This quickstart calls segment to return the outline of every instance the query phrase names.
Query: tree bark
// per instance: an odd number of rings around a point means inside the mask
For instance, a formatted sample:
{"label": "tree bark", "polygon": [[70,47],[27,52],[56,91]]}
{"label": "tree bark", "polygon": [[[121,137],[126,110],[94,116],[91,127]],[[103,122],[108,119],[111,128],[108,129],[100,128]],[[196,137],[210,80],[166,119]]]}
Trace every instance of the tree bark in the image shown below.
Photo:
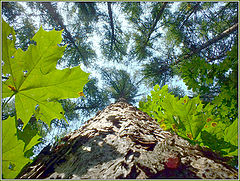
{"label": "tree bark", "polygon": [[237,178],[237,170],[229,166],[225,163],[226,159],[222,158],[216,154],[205,148],[190,145],[187,141],[175,135],[161,129],[156,121],[151,118],[145,113],[125,102],[120,101],[110,105],[103,110],[96,114],[96,116],[89,120],[78,130],[62,138],[58,145],[52,147],[48,146],[40,153],[32,164],[24,168],[18,178],[23,179],[60,179],[119,179],[123,178],[136,179],[159,178],[192,178],[217,179]]}

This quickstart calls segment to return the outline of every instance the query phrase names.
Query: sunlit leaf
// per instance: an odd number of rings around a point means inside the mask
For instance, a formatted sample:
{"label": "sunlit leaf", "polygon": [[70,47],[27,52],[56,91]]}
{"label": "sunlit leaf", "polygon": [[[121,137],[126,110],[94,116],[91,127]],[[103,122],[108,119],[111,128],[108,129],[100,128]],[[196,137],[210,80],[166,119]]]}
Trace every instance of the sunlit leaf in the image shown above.
{"label": "sunlit leaf", "polygon": [[216,109],[214,105],[208,104],[204,107],[198,96],[192,99],[190,99],[186,96],[180,99],[168,93],[167,89],[167,85],[163,86],[161,90],[158,84],[154,87],[154,91],[151,91],[151,96],[148,96],[147,100],[139,102],[140,111],[141,110],[145,112],[159,122],[161,128],[165,130],[171,130],[175,131],[178,135],[193,142],[198,142],[202,146],[206,146],[216,151],[220,151],[224,155],[230,156],[235,155],[236,157],[237,135],[237,121],[234,122],[230,127],[226,128],[227,125],[216,115],[212,114],[215,109]]}
{"label": "sunlit leaf", "polygon": [[238,119],[234,119],[236,120],[227,128],[226,127],[225,134],[225,138],[224,136],[225,141],[227,141],[236,146],[238,145]]}
{"label": "sunlit leaf", "polygon": [[24,156],[24,145],[25,145],[23,141],[18,139],[17,136],[17,131],[15,125],[15,117],[9,117],[9,118],[3,121],[2,122],[2,160],[3,178],[15,178],[20,171],[23,167],[25,165],[29,162],[32,161]]}
{"label": "sunlit leaf", "polygon": [[[89,74],[82,71],[80,67],[76,67],[60,70],[56,69],[57,62],[63,55],[65,47],[60,47],[59,45],[63,39],[61,38],[62,31],[57,31],[53,30],[48,32],[43,30],[42,26],[33,38],[37,45],[30,45],[27,51],[24,52],[20,49],[13,51],[6,51],[3,57],[4,64],[3,69],[3,73],[10,75],[9,79],[3,82],[3,97],[9,97],[15,94],[15,103],[17,118],[22,120],[25,127],[33,114],[36,114],[36,117],[49,125],[52,119],[64,119],[63,109],[61,105],[57,100],[69,98],[75,98],[80,97],[78,93],[83,91],[83,86],[87,83]],[[3,29],[9,32],[4,34],[6,36],[10,35],[9,26],[5,23],[3,25]],[[4,39],[7,41],[3,41],[3,47],[8,46],[9,42],[7,38]],[[36,106],[39,106],[39,111],[35,112]]]}

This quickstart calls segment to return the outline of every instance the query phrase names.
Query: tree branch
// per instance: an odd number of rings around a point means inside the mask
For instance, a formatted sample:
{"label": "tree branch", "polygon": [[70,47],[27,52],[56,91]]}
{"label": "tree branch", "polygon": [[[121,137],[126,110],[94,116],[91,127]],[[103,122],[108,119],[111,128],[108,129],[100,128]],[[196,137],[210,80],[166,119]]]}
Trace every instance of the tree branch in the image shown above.
{"label": "tree branch", "polygon": [[[203,44],[199,47],[193,50],[187,55],[184,56],[183,59],[187,59],[194,55],[194,54],[198,53],[202,50],[213,44],[226,37],[230,34],[237,30],[238,30],[238,23],[235,24],[226,30],[222,32],[222,33],[206,42],[206,43]],[[179,58],[175,63],[176,64],[178,64],[180,62]]]}
{"label": "tree branch", "polygon": [[200,2],[198,2],[193,8],[191,12],[190,12],[186,18],[182,23],[179,28],[180,30],[182,27],[193,13],[196,11],[200,4]]}
{"label": "tree branch", "polygon": [[213,38],[207,42],[202,45],[198,48],[194,50],[190,53],[189,57],[192,56],[192,55],[197,53],[209,46],[213,44],[227,36],[232,33],[238,29],[238,23],[236,23],[236,24],[229,28],[219,35]]}

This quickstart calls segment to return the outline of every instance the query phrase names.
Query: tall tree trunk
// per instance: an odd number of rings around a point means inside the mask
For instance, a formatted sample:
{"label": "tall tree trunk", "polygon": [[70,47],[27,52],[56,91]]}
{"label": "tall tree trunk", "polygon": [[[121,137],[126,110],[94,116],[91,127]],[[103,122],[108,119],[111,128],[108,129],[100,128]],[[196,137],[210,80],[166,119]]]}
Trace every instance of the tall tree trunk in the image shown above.
{"label": "tall tree trunk", "polygon": [[[183,59],[187,59],[194,55],[195,54],[199,53],[202,50],[208,47],[222,39],[228,36],[232,33],[238,30],[238,23],[235,24],[229,28],[224,31],[220,34],[214,37],[205,43],[201,45],[195,49],[192,50],[189,54],[184,56]],[[180,59],[179,59],[174,63],[177,64],[180,62]]]}
{"label": "tall tree trunk", "polygon": [[238,30],[238,23],[235,24],[223,32],[217,36],[211,39],[205,43],[201,45],[201,46],[196,49],[192,50],[192,52],[188,55],[187,59],[188,58],[194,54],[198,53],[202,50],[213,44],[217,42],[225,37],[229,36],[232,33],[237,30]]}
{"label": "tall tree trunk", "polygon": [[32,164],[24,168],[18,178],[25,179],[37,178],[38,179],[62,178],[69,179],[112,179],[129,178],[133,179],[158,178],[206,178],[210,179],[223,178],[237,178],[237,170],[229,166],[225,163],[225,159],[205,148],[191,146],[187,141],[160,128],[157,122],[144,113],[128,103],[121,101],[110,105],[102,111],[97,113],[95,117],[89,120],[78,130],[64,137],[59,144],[51,148],[47,147],[40,153]]}
{"label": "tall tree trunk", "polygon": [[150,30],[147,36],[147,38],[144,44],[146,45],[148,42],[150,38],[156,27],[158,22],[163,14],[164,11],[168,3],[169,2],[164,2],[159,10],[159,11],[156,17]]}
{"label": "tall tree trunk", "polygon": [[51,2],[41,2],[41,3],[48,11],[50,15],[58,25],[60,25],[62,29],[66,32],[66,38],[70,41],[81,57],[84,63],[86,64],[86,60],[83,54],[79,49],[75,42],[75,41],[72,36],[70,32],[68,31],[66,27],[63,23],[62,17],[61,15],[57,13],[56,9],[52,6]]}
{"label": "tall tree trunk", "polygon": [[112,51],[114,42],[115,42],[115,38],[114,27],[112,13],[111,2],[107,2],[108,8],[108,13],[110,20],[110,25],[112,34],[111,37],[111,46],[110,51]]}

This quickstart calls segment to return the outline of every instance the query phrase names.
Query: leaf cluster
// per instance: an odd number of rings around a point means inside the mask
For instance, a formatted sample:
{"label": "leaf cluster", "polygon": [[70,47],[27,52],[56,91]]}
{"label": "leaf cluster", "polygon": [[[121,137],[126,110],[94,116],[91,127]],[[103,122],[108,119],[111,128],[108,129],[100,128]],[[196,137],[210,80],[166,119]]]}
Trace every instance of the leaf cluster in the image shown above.
{"label": "leaf cluster", "polygon": [[151,92],[151,96],[148,96],[146,101],[140,101],[139,104],[140,110],[144,111],[153,118],[157,120],[161,127],[165,130],[169,130],[173,131],[180,136],[194,144],[198,144],[201,146],[205,146],[211,148],[212,150],[220,152],[223,156],[237,156],[237,149],[238,151],[237,142],[237,119],[230,125],[223,122],[218,115],[214,114],[216,106],[212,104],[203,105],[201,101],[198,96],[192,99],[190,99],[186,96],[180,99],[169,93],[167,85],[163,86],[161,90],[157,84]]}
{"label": "leaf cluster", "polygon": [[54,30],[47,32],[42,29],[42,26],[32,39],[36,44],[31,44],[25,52],[21,48],[15,49],[15,42],[16,40],[14,28],[10,27],[3,19],[3,64],[4,62],[2,74],[7,79],[2,82],[2,97],[8,100],[3,105],[3,109],[11,99],[15,97],[15,105],[16,113],[14,117],[9,117],[3,121],[3,178],[14,178],[25,164],[32,161],[28,159],[32,154],[32,150],[33,146],[39,143],[39,138],[36,120],[41,120],[50,126],[51,121],[54,119],[65,119],[64,115],[64,111],[58,100],[69,98],[76,98],[82,95],[83,87],[87,82],[89,74],[82,71],[80,67],[69,68],[61,70],[56,69],[57,60],[62,57],[65,47],[58,46],[62,42],[61,31],[58,32]]}
{"label": "leaf cluster", "polygon": [[147,84],[151,87],[155,86],[153,85],[159,84],[160,86],[161,87],[166,84],[166,82],[170,80],[173,76],[173,72],[172,67],[171,67],[169,62],[160,58],[155,57],[148,63],[143,65],[142,73]]}
{"label": "leaf cluster", "polygon": [[237,74],[238,70],[237,65],[238,65],[237,50],[236,44],[227,54],[226,58],[222,62],[218,61],[217,63],[213,63],[209,62],[202,58],[196,56],[189,61],[184,61],[181,65],[180,70],[181,76],[186,85],[195,92],[201,95],[212,95],[211,99],[208,99],[208,102],[211,101],[218,106],[218,113],[215,114],[220,114],[222,119],[230,119],[232,123],[237,117],[237,109],[236,111],[237,103],[237,79],[238,81]]}

